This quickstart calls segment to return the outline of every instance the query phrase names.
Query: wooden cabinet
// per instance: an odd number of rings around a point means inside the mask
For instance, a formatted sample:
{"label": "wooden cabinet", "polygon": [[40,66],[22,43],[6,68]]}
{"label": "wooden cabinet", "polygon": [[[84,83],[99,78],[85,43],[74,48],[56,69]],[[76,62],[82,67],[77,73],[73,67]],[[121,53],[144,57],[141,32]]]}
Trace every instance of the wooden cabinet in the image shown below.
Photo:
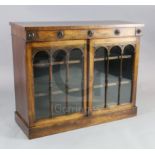
{"label": "wooden cabinet", "polygon": [[138,65],[140,36],[142,35],[142,30],[143,24],[139,24],[120,21],[100,21],[96,22],[68,22],[64,23],[60,22],[53,22],[11,23],[13,51],[16,108],[15,117],[18,124],[29,138],[34,138],[48,135],[83,127],[111,121],[125,118],[133,116],[137,114],[137,108],[135,104],[136,98],[136,92]]}

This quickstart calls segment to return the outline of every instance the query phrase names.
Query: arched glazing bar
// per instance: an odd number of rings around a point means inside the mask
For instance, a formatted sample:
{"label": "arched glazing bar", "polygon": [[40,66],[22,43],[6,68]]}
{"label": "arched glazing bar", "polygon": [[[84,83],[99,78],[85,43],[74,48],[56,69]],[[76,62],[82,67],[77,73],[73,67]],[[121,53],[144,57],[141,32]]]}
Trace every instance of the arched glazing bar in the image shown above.
{"label": "arched glazing bar", "polygon": [[34,83],[34,87],[35,103],[35,107],[36,119],[46,118],[49,117],[50,113],[49,107],[50,107],[49,95],[50,93],[49,85],[50,79],[49,75],[50,65],[50,56],[47,50],[38,50],[33,56],[33,69]]}
{"label": "arched glazing bar", "polygon": [[108,58],[108,80],[107,97],[107,106],[118,105],[120,104],[120,92],[122,73],[122,50],[120,46],[114,46],[110,48],[110,52]]}
{"label": "arched glazing bar", "polygon": [[106,107],[107,101],[107,89],[108,73],[107,75],[108,67],[108,51],[106,47],[99,47],[95,50],[94,57],[94,76],[93,93],[93,110]]}
{"label": "arched glazing bar", "polygon": [[120,103],[129,103],[133,101],[131,101],[132,87],[133,75],[133,71],[134,59],[135,49],[134,45],[129,44],[124,46],[123,54],[122,71],[122,81],[120,93]]}

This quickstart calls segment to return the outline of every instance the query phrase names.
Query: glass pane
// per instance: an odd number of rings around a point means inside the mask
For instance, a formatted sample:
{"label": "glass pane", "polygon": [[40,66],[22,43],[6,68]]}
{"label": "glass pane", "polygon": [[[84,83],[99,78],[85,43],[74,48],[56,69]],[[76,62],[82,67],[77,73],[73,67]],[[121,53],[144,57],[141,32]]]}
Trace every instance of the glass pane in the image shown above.
{"label": "glass pane", "polygon": [[47,118],[49,117],[49,97],[47,96],[39,96],[35,97],[35,105],[36,119]]}
{"label": "glass pane", "polygon": [[119,57],[121,54],[121,48],[119,46],[115,46],[110,50],[109,61],[109,67],[108,82],[108,86],[107,101],[107,105],[109,106],[113,105],[117,105],[118,101],[118,97],[119,83],[120,67],[120,61]]}
{"label": "glass pane", "polygon": [[79,49],[73,49],[69,54],[69,79],[68,86],[69,84],[68,101],[68,112],[70,113],[77,112],[81,112],[83,107],[82,105],[83,101],[82,102],[83,90],[83,86],[82,88],[83,82],[83,60],[82,56],[83,54],[81,50]]}
{"label": "glass pane", "polygon": [[52,78],[52,115],[55,116],[62,115],[66,113],[65,111],[66,105],[66,88],[65,90],[66,84],[65,86],[66,80],[66,65],[65,63],[66,59],[66,55],[65,51],[61,50],[57,50],[53,55],[53,59],[52,74],[53,75]]}
{"label": "glass pane", "polygon": [[34,81],[34,87],[35,99],[35,103],[36,119],[45,118],[49,116],[49,56],[46,52],[42,51],[39,51],[35,56],[33,61],[34,69],[33,67]]}
{"label": "glass pane", "polygon": [[105,81],[106,65],[106,60],[105,60],[107,57],[107,52],[106,48],[102,47],[100,48],[99,48],[95,51],[94,58],[94,78],[93,99],[93,110],[100,108],[103,108],[105,105]]}
{"label": "glass pane", "polygon": [[48,66],[46,67],[34,67],[34,85],[35,93],[48,93],[49,89],[49,68]]}
{"label": "glass pane", "polygon": [[131,94],[132,78],[133,67],[134,53],[134,47],[131,45],[127,45],[124,49],[123,58],[124,56],[123,60],[122,71],[122,81],[120,93],[120,103],[127,103],[131,102]]}

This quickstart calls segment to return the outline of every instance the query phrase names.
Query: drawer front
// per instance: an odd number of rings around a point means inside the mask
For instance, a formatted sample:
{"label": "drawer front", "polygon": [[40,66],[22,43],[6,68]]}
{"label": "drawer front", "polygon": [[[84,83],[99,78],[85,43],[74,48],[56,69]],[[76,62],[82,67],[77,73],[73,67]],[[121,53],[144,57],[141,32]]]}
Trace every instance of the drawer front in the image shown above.
{"label": "drawer front", "polygon": [[124,37],[135,36],[136,34],[136,29],[134,28],[106,28],[108,29],[103,29],[85,30],[75,30],[51,31],[31,31],[27,32],[27,41],[47,41],[68,40],[72,40],[89,39],[96,39],[103,38],[120,37]]}

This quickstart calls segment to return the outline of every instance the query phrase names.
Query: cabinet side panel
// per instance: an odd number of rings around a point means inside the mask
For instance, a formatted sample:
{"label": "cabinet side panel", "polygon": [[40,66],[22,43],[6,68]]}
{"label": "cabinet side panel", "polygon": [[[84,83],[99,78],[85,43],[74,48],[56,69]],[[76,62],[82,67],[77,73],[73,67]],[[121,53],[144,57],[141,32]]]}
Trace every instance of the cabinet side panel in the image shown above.
{"label": "cabinet side panel", "polygon": [[139,58],[140,46],[140,39],[138,36],[136,39],[136,45],[135,54],[134,63],[134,67],[133,74],[134,72],[133,76],[133,80],[132,95],[132,102],[134,106],[136,103],[136,99],[137,85],[138,71]]}
{"label": "cabinet side panel", "polygon": [[22,39],[13,35],[12,34],[12,39],[13,53],[14,71],[14,81],[15,93],[16,107],[16,111],[25,122],[25,123],[29,124],[28,113],[27,93],[26,90],[26,72],[25,49],[25,41]]}

